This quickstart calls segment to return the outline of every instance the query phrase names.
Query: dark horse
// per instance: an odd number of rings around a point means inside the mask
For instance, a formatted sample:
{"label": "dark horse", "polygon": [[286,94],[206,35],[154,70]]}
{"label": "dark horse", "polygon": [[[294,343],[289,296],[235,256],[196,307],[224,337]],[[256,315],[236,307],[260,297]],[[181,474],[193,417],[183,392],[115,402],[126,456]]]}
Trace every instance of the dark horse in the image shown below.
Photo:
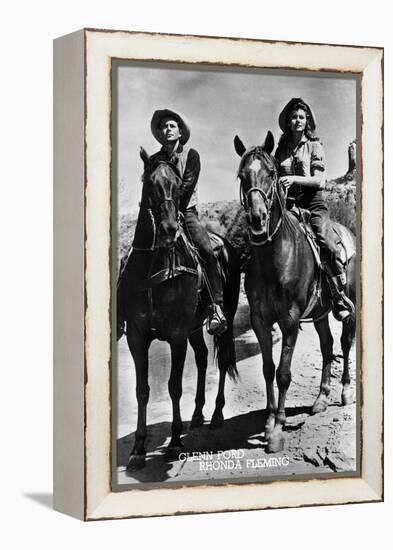
{"label": "dark horse", "polygon": [[[328,321],[329,304],[331,299],[327,282],[317,263],[309,243],[299,221],[286,207],[286,193],[279,181],[277,164],[271,153],[274,146],[274,136],[268,132],[264,145],[252,147],[247,150],[239,138],[235,136],[235,148],[241,159],[238,173],[242,202],[247,214],[251,246],[251,257],[245,278],[245,288],[250,307],[251,323],[260,344],[263,360],[263,370],[267,392],[267,416],[265,435],[268,442],[267,452],[280,452],[284,445],[283,429],[286,421],[285,410],[285,399],[291,380],[291,362],[298,334],[300,322],[305,315],[313,320],[319,337],[323,361],[320,392],[312,407],[312,413],[326,411],[330,389],[331,364],[333,359],[333,340]],[[355,335],[355,319],[351,318],[343,324],[341,339],[344,368],[342,378],[342,405],[350,402],[349,352]],[[277,322],[282,333],[282,347],[279,365],[276,374],[272,354],[272,325]],[[349,297],[355,303],[355,256],[348,260],[347,271]],[[342,225],[334,223],[333,227],[343,242],[347,241],[355,252],[354,235]],[[274,394],[274,382],[275,374],[279,391],[278,408]]]}
{"label": "dark horse", "polygon": [[[126,322],[127,342],[135,364],[136,374],[136,394],[138,405],[138,417],[135,443],[130,456],[127,469],[131,471],[145,466],[146,413],[149,396],[148,372],[149,368],[148,351],[152,340],[158,338],[169,343],[171,352],[171,370],[168,386],[173,408],[172,436],[167,451],[167,457],[176,457],[182,449],[182,423],[180,411],[180,400],[182,393],[182,378],[188,340],[193,348],[198,371],[195,405],[191,427],[200,426],[204,423],[205,383],[208,351],[203,336],[203,325],[209,303],[207,284],[200,283],[204,277],[200,268],[200,262],[183,229],[179,204],[182,181],[175,166],[162,161],[158,162],[151,161],[145,150],[141,147],[141,155],[144,165],[142,196],[136,230],[139,241],[135,243],[118,284],[118,311]],[[233,320],[237,307],[240,282],[239,262],[232,247],[221,238],[219,260],[223,280],[224,300],[224,311],[228,324],[227,332],[214,338],[220,376],[215,408],[210,426],[219,427],[223,424],[224,390],[226,372],[235,379],[237,374],[233,334]],[[157,363],[154,368],[161,368]]]}

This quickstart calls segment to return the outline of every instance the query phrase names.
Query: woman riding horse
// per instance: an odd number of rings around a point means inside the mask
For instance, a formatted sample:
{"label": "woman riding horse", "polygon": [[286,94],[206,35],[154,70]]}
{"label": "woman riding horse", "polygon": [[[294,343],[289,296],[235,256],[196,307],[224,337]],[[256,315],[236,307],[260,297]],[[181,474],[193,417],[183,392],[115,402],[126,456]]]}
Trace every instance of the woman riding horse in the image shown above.
{"label": "woman riding horse", "polygon": [[[327,409],[330,390],[330,377],[333,354],[333,340],[328,321],[330,293],[305,231],[297,217],[286,210],[286,177],[279,178],[277,161],[271,154],[274,147],[274,136],[268,132],[264,145],[246,148],[238,136],[235,137],[235,148],[241,159],[238,172],[242,204],[246,212],[250,237],[251,255],[245,274],[245,288],[250,308],[251,323],[260,345],[263,358],[263,372],[266,384],[267,400],[267,418],[265,426],[265,436],[268,442],[267,452],[278,452],[283,449],[284,443],[283,429],[286,423],[285,402],[291,379],[291,364],[301,320],[306,317],[312,319],[319,336],[323,362],[319,395],[310,410],[315,414]],[[355,319],[351,314],[342,325],[341,343],[343,352],[344,366],[342,380],[342,405],[350,403],[349,353],[355,334]],[[342,242],[348,242],[348,290],[353,301],[356,297],[355,239],[349,230],[336,222],[334,228]],[[272,329],[275,322],[279,325],[282,335],[280,362],[276,371],[272,350]],[[314,166],[314,175],[295,176],[287,182],[297,181],[314,184],[319,177]],[[279,396],[277,405],[274,388],[275,379],[279,390]],[[313,189],[315,196],[318,190]]]}
{"label": "woman riding horse", "polygon": [[327,203],[322,193],[326,181],[325,172],[325,158],[322,144],[315,135],[316,123],[315,117],[310,105],[300,98],[292,98],[286,105],[279,116],[279,125],[283,132],[278,144],[275,155],[279,168],[280,181],[288,188],[288,198],[294,200],[296,205],[310,211],[310,224],[316,237],[317,243],[320,247],[323,260],[327,263],[330,278],[333,297],[333,314],[338,321],[345,321],[354,311],[354,306],[345,293],[346,278],[345,271],[331,226]]}

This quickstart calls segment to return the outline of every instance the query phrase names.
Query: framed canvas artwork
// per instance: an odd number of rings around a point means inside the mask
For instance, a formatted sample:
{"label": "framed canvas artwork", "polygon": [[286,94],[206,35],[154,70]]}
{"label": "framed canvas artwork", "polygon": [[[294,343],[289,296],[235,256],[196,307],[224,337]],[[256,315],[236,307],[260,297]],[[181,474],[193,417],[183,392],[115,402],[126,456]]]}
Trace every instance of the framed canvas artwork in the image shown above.
{"label": "framed canvas artwork", "polygon": [[55,319],[54,350],[54,508],[84,520],[378,501],[383,498],[383,323],[382,209],[383,205],[383,49],[377,48],[84,29],[54,41]]}

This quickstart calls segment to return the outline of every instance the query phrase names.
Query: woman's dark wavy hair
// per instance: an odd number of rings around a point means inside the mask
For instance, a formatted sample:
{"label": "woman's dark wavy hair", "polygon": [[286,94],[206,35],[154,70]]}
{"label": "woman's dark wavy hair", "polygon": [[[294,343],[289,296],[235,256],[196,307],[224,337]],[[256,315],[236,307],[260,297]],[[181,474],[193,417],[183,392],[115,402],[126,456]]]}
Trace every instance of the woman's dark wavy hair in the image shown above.
{"label": "woman's dark wavy hair", "polygon": [[305,136],[311,141],[320,141],[319,137],[316,135],[315,131],[312,131],[310,125],[310,112],[307,105],[301,101],[297,101],[293,106],[290,111],[288,111],[286,119],[286,129],[280,137],[278,142],[277,149],[283,148],[290,143],[291,135],[288,125],[290,114],[294,111],[300,109],[304,110],[306,114],[306,121]]}

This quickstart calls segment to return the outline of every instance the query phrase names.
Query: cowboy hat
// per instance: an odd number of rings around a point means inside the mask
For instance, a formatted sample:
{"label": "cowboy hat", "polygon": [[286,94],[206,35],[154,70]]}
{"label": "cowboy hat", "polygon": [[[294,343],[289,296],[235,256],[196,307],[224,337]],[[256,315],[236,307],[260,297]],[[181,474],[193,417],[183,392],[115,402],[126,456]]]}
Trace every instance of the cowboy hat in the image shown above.
{"label": "cowboy hat", "polygon": [[279,125],[282,131],[284,131],[287,129],[288,117],[292,111],[298,103],[302,103],[306,108],[308,110],[309,118],[308,118],[311,131],[314,131],[316,127],[316,121],[315,116],[309,104],[301,98],[292,98],[282,110],[279,116]]}
{"label": "cowboy hat", "polygon": [[151,130],[154,137],[162,144],[160,126],[163,119],[168,118],[175,120],[179,125],[181,132],[180,142],[183,146],[190,138],[190,130],[189,125],[184,116],[169,109],[161,109],[154,112],[151,122]]}

